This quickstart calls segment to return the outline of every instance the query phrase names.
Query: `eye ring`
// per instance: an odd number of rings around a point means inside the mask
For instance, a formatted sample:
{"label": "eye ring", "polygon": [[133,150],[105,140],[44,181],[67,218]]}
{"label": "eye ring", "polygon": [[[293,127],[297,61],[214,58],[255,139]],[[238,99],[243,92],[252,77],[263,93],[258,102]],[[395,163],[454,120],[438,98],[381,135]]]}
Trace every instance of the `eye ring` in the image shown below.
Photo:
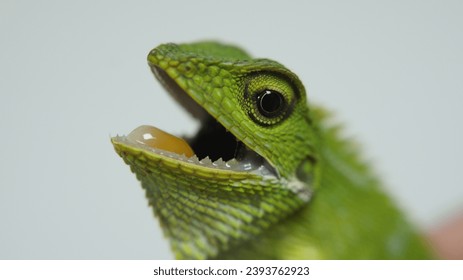
{"label": "eye ring", "polygon": [[249,74],[244,81],[244,98],[240,100],[244,109],[249,117],[257,124],[263,127],[268,127],[280,124],[291,114],[300,95],[297,87],[292,83],[291,78],[281,73],[266,71],[260,71]]}
{"label": "eye ring", "polygon": [[278,117],[285,108],[287,103],[283,95],[279,92],[274,90],[269,89],[265,89],[256,94],[256,102],[257,108],[260,114],[261,114],[265,117],[270,118]]}

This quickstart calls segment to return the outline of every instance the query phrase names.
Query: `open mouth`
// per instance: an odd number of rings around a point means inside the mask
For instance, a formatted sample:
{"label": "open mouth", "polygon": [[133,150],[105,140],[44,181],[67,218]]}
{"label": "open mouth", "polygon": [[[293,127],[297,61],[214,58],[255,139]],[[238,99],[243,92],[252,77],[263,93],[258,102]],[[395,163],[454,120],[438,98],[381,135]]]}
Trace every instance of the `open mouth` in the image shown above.
{"label": "open mouth", "polygon": [[150,65],[153,72],[167,90],[192,116],[200,121],[201,125],[198,132],[192,137],[184,139],[171,135],[156,128],[148,126],[143,126],[136,129],[127,136],[116,136],[113,141],[124,144],[161,157],[167,157],[188,164],[194,165],[198,168],[206,168],[219,169],[240,172],[247,172],[254,173],[261,176],[267,176],[278,177],[278,173],[270,164],[266,159],[248,147],[230,132],[202,107],[189,96],[165,71],[154,65]]}

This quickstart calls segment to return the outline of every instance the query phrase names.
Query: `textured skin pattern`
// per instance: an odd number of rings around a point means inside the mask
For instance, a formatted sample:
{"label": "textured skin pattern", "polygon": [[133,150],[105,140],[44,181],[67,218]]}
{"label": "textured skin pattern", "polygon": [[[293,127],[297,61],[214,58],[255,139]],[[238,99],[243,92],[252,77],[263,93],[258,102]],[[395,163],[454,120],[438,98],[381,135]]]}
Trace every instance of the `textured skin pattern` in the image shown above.
{"label": "textured skin pattern", "polygon": [[116,150],[131,168],[141,182],[150,204],[159,218],[165,233],[170,239],[176,257],[182,259],[202,259],[217,256],[219,252],[225,251],[255,236],[259,235],[273,224],[284,218],[302,206],[303,202],[291,191],[287,189],[281,189],[282,182],[272,178],[265,179],[253,174],[224,171],[199,168],[190,164],[122,145],[114,142]]}
{"label": "textured skin pattern", "polygon": [[[117,152],[131,168],[141,183],[177,258],[182,259],[202,259],[206,258],[289,259],[321,258],[338,259],[380,259],[427,258],[431,256],[426,245],[387,197],[380,191],[379,184],[366,165],[359,159],[357,150],[350,142],[342,140],[336,127],[329,127],[325,111],[307,105],[305,89],[296,75],[277,62],[265,59],[252,59],[239,48],[212,42],[181,45],[167,44],[159,46],[150,52],[148,60],[153,70],[166,87],[179,87],[210,115],[250,148],[266,159],[276,170],[279,176],[265,176],[244,172],[234,172],[202,167],[177,160],[128,145],[113,138],[112,142]],[[288,107],[278,120],[262,117],[255,108],[254,93],[265,87],[282,92]],[[193,109],[187,108],[198,118],[203,118]]]}

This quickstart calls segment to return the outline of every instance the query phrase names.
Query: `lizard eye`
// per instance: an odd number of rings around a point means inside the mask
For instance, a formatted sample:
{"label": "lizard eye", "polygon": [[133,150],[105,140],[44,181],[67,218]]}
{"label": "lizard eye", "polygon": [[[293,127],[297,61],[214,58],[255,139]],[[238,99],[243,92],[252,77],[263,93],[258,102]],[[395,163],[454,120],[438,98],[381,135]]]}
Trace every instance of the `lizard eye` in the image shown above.
{"label": "lizard eye", "polygon": [[266,89],[256,95],[257,108],[262,115],[266,117],[271,118],[276,116],[285,109],[286,103],[284,98],[280,92],[274,90]]}
{"label": "lizard eye", "polygon": [[262,126],[270,126],[275,125],[283,121],[291,112],[294,106],[296,98],[296,93],[294,88],[287,78],[281,75],[267,72],[250,75],[248,78],[245,85],[245,93],[243,101],[243,105],[249,116],[253,121]]}

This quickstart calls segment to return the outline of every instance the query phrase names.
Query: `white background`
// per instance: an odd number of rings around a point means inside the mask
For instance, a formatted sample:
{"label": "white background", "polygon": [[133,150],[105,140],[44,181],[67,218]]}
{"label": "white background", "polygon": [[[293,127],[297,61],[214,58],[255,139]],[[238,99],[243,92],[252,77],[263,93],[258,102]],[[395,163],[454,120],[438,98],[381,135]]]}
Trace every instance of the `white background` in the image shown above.
{"label": "white background", "polygon": [[463,206],[463,150],[462,113],[463,97],[463,1],[164,1],[0,1],[0,259],[124,259],[173,258],[134,175],[115,153],[110,143],[110,136],[127,133],[140,124],[151,124],[175,134],[192,133],[198,127],[165,92],[152,76],[146,64],[146,55],[152,47],[165,42],[186,42],[203,39],[214,39],[239,44],[255,56],[271,58],[281,62],[298,74],[308,89],[309,99],[332,109],[346,127],[346,132],[363,144],[366,158],[374,163],[389,192],[415,223],[426,231]]}

